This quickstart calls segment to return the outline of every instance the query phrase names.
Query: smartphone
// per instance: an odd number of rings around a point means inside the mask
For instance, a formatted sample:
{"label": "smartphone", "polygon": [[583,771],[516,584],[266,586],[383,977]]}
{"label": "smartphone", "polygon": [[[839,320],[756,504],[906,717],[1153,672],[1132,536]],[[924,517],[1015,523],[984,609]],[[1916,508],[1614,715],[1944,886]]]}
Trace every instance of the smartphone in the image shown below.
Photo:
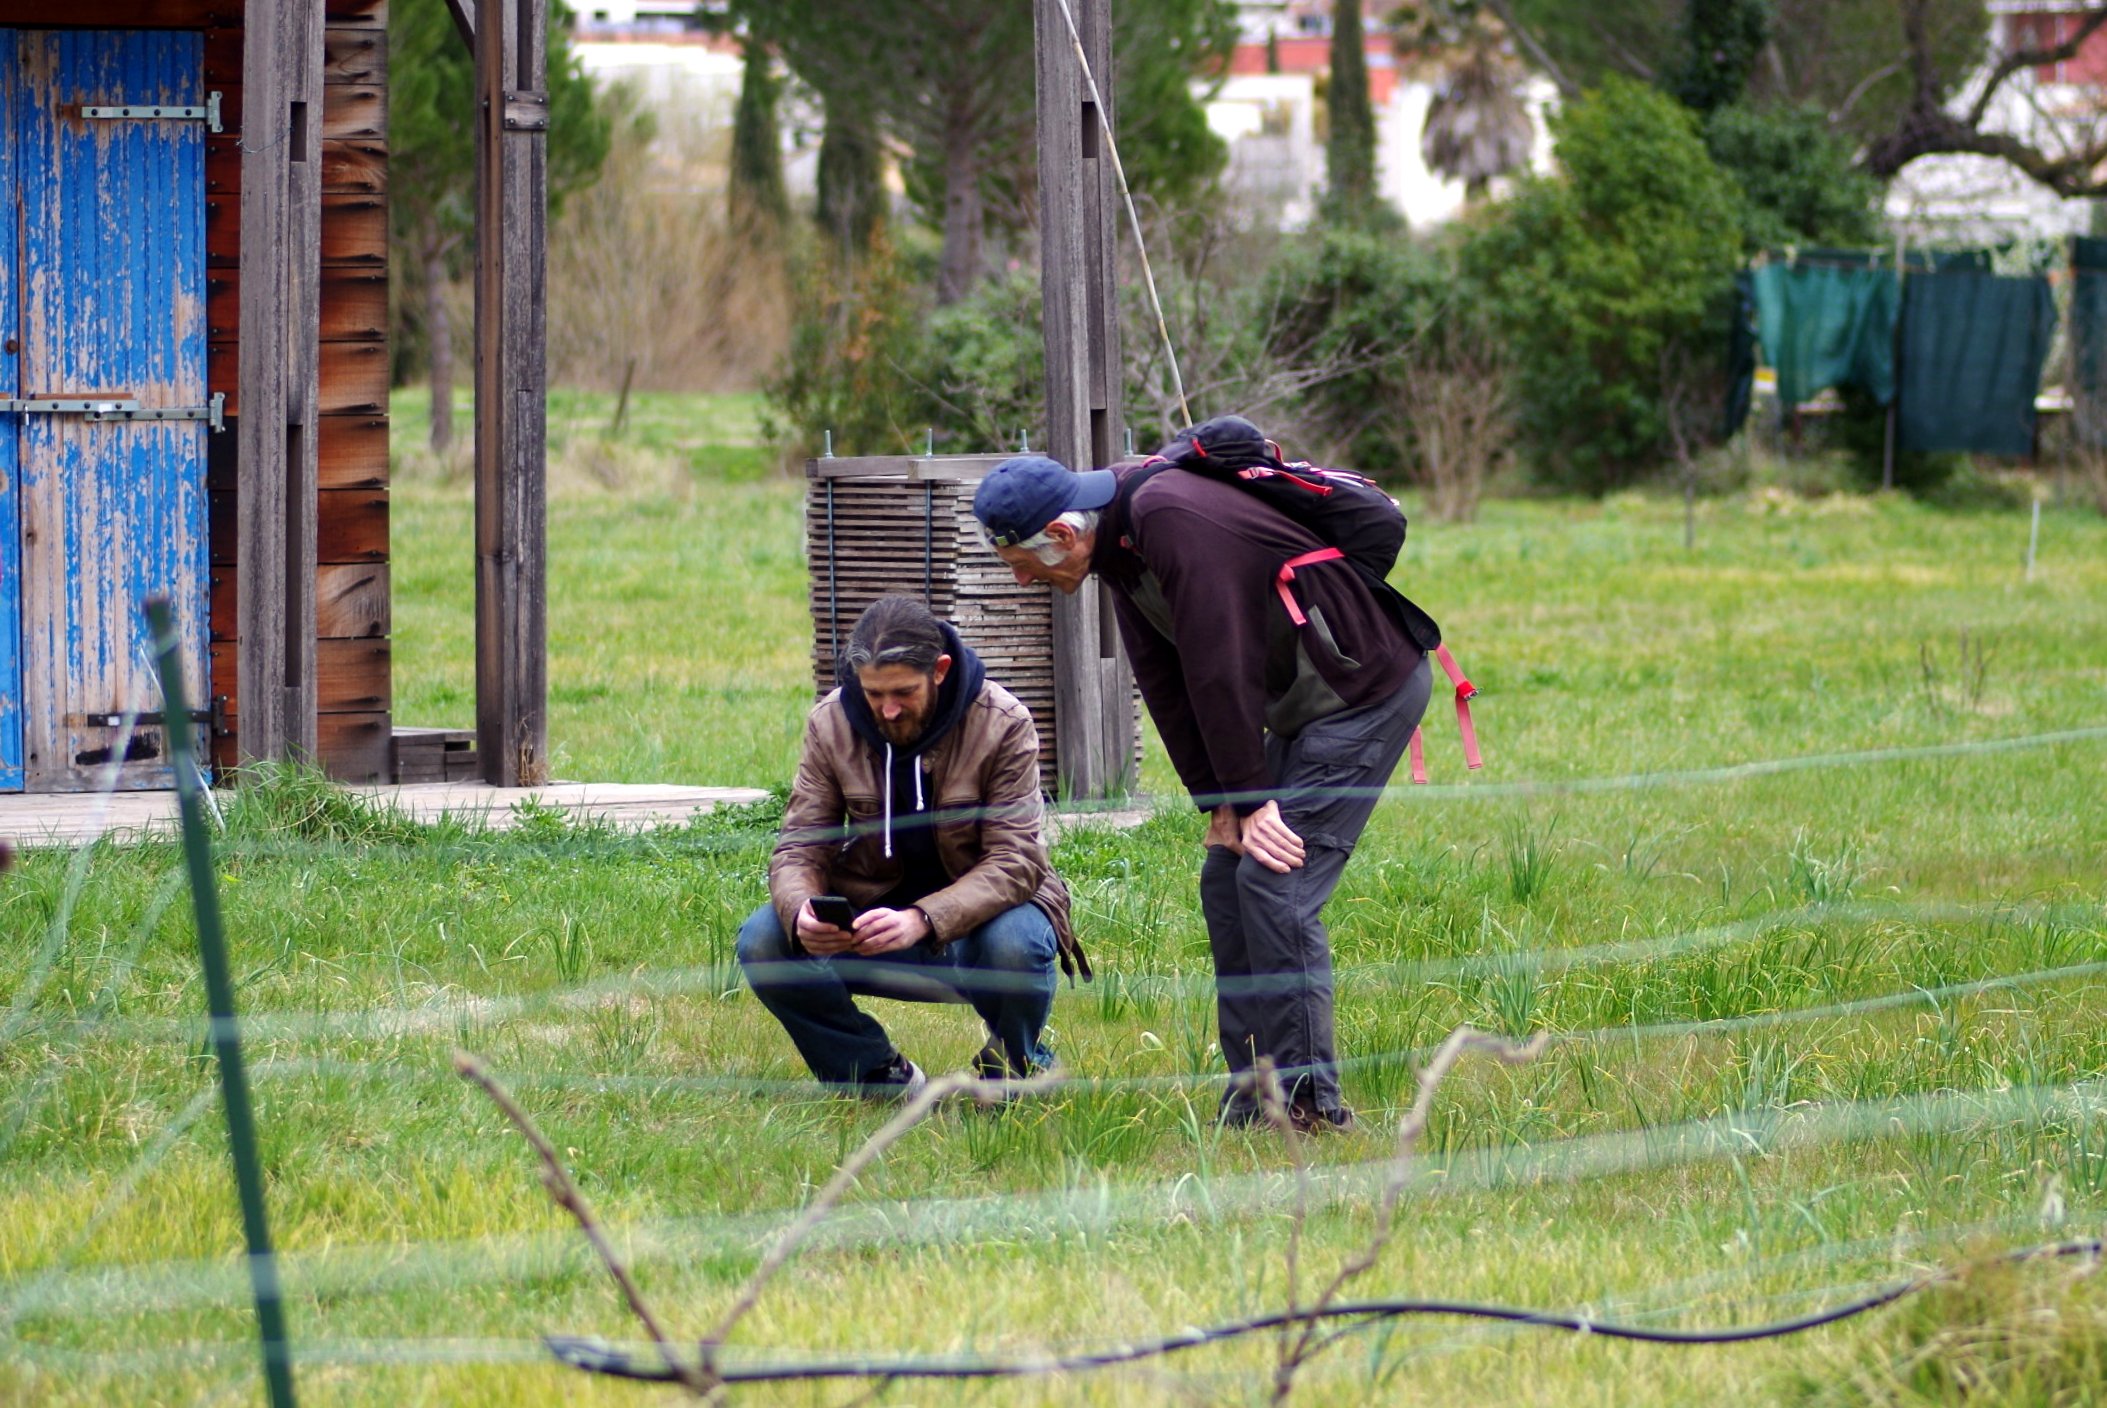
{"label": "smartphone", "polygon": [[833,895],[819,895],[811,898],[809,902],[811,912],[818,922],[844,930],[852,929],[855,918],[854,908],[846,898]]}

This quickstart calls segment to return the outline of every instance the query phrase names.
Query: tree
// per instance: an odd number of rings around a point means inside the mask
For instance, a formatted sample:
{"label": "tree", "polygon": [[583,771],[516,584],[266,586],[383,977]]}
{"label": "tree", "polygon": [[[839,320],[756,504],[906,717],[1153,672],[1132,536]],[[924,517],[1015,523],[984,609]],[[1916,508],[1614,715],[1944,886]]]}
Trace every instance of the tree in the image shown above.
{"label": "tree", "polygon": [[[990,225],[1024,227],[1033,219],[1036,194],[1034,35],[1032,5],[1014,0],[733,0],[733,14],[756,37],[775,46],[793,70],[827,99],[864,113],[905,150],[906,189],[942,230],[936,297],[944,305],[961,299],[982,274]],[[1226,149],[1208,130],[1187,80],[1227,55],[1236,31],[1227,0],[1158,0],[1114,8],[1115,108],[1123,160],[1136,190],[1190,190],[1194,177],[1210,178],[1226,159]]]}
{"label": "tree", "polygon": [[1535,449],[1539,471],[1572,487],[1596,492],[1630,481],[1668,450],[1685,459],[1697,439],[1693,408],[1721,403],[1727,293],[1742,258],[1740,193],[1705,151],[1696,115],[1656,89],[1613,76],[1553,119],[1560,174],[1526,181],[1516,197],[1492,208],[1468,237],[1463,253],[1464,274],[1488,302],[1514,358],[1521,431]]}
{"label": "tree", "polygon": [[1334,0],[1328,95],[1327,194],[1325,203],[1332,218],[1348,223],[1364,223],[1378,202],[1375,175],[1375,129],[1366,62],[1361,0]]}
{"label": "tree", "polygon": [[788,198],[784,177],[777,112],[780,84],[773,71],[773,59],[763,45],[749,38],[742,42],[743,66],[741,87],[734,114],[728,190],[729,210],[734,227],[766,232],[779,229],[788,218]]}
{"label": "tree", "polygon": [[1741,99],[1760,55],[1768,40],[1772,6],[1768,0],[1687,0],[1681,28],[1682,52],[1680,68],[1670,86],[1674,96],[1693,110],[1707,114]]}
{"label": "tree", "polygon": [[882,138],[869,114],[847,93],[824,96],[824,123],[817,165],[816,219],[845,265],[870,247],[885,225],[888,199],[884,183],[884,154]]}
{"label": "tree", "polygon": [[[389,14],[391,260],[399,274],[416,339],[397,329],[398,349],[422,341],[431,388],[431,446],[442,451],[452,443],[452,331],[443,297],[474,231],[476,97],[472,55],[454,27],[445,0],[395,0]],[[552,213],[567,194],[593,181],[609,149],[609,123],[595,105],[592,87],[567,49],[565,12],[559,4],[551,18],[547,56],[549,97],[548,184]]]}
{"label": "tree", "polygon": [[[2072,59],[2107,23],[2107,4],[2073,2],[2045,32],[2009,14],[2007,39],[1993,48],[1992,18],[1986,0],[1776,0],[1769,38],[1753,50],[1746,78],[1746,100],[1760,108],[1812,104],[1858,152],[1857,168],[1883,182],[1924,155],[1979,155],[2003,162],[2064,198],[2107,196],[2107,123],[2086,104],[2051,113],[2036,103],[2026,132],[2000,127],[2000,98],[2028,71]],[[1600,0],[1581,6],[1562,0],[1485,0],[1513,25],[1521,47],[1570,99],[1611,72],[1672,84],[1685,77],[1677,50],[1693,30],[1681,21],[1701,4],[1716,7],[1730,36],[1747,0]],[[1747,46],[1736,43],[1733,69]]]}
{"label": "tree", "polygon": [[1527,166],[1536,129],[1518,87],[1526,72],[1509,52],[1510,36],[1496,16],[1473,0],[1413,0],[1392,16],[1392,38],[1399,62],[1431,74],[1436,84],[1422,131],[1421,153],[1431,170],[1465,185],[1467,204],[1483,199],[1492,179]]}
{"label": "tree", "polygon": [[1817,108],[1785,106],[1763,109],[1737,103],[1718,108],[1705,119],[1704,138],[1711,156],[1740,186],[1743,197],[1743,247],[1750,252],[1796,245],[1863,246],[1880,241],[1880,183],[1854,166],[1851,148]]}

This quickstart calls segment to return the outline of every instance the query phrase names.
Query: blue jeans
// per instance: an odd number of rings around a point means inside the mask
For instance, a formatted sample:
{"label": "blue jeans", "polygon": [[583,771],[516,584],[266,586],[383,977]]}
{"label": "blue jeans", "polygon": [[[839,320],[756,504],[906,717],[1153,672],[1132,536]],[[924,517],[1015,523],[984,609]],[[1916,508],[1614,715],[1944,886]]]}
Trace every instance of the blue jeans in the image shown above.
{"label": "blue jeans", "polygon": [[811,1071],[822,1082],[851,1085],[885,1067],[897,1052],[881,1025],[857,1007],[851,995],[880,996],[909,1001],[962,1002],[973,1006],[1002,1050],[1012,1074],[1020,1075],[1051,1063],[1052,1055],[1040,1042],[1056,990],[1056,936],[1050,919],[1029,901],[995,916],[982,926],[938,949],[924,943],[883,955],[814,957],[792,947],[771,905],[762,905],[741,928],[736,952],[743,971],[760,1002],[784,1026]]}

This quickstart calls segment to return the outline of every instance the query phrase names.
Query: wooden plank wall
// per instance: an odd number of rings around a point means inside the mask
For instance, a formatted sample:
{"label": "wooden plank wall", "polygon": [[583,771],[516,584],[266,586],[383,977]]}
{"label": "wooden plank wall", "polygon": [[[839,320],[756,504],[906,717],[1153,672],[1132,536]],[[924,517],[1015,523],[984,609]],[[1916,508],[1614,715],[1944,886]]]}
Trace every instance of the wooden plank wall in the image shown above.
{"label": "wooden plank wall", "polygon": [[[354,782],[390,780],[391,680],[388,557],[386,78],[385,0],[328,0],[325,13],[321,166],[320,345],[318,349],[316,650],[314,659],[318,754],[331,775]],[[212,389],[227,393],[229,415],[239,416],[237,377],[240,297],[241,35],[223,30],[207,38],[208,80],[222,92],[224,131],[208,149],[208,321],[212,338]],[[236,465],[230,452],[214,477],[214,674],[232,696],[240,568],[234,549]],[[231,761],[237,739],[228,738],[221,762]],[[229,701],[238,729],[240,700]],[[233,451],[232,431],[219,439]]]}
{"label": "wooden plank wall", "polygon": [[[321,0],[325,23],[320,298],[316,656],[319,754],[330,773],[346,780],[387,781],[390,767],[391,705],[388,516],[387,169],[386,162],[387,0]],[[225,393],[227,416],[238,416],[241,134],[244,0],[4,0],[0,0],[0,26],[51,26],[58,10],[66,27],[196,29],[205,35],[205,87],[222,93],[223,128],[206,139],[209,389]],[[212,693],[225,695],[238,729],[235,658],[240,564],[236,559],[236,430],[211,436]],[[235,762],[236,738],[215,739],[214,763],[222,768]],[[303,3],[299,0],[245,0],[250,5]]]}

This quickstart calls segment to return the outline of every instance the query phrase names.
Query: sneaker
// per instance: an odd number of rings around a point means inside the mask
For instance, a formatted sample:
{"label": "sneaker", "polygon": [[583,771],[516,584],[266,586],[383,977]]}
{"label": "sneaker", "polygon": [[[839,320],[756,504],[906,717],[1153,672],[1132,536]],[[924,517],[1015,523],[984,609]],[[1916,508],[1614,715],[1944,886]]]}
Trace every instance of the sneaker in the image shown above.
{"label": "sneaker", "polygon": [[899,1102],[911,1099],[923,1090],[928,1083],[926,1075],[917,1065],[896,1051],[885,1065],[863,1076],[855,1087],[856,1093],[865,1100]]}

